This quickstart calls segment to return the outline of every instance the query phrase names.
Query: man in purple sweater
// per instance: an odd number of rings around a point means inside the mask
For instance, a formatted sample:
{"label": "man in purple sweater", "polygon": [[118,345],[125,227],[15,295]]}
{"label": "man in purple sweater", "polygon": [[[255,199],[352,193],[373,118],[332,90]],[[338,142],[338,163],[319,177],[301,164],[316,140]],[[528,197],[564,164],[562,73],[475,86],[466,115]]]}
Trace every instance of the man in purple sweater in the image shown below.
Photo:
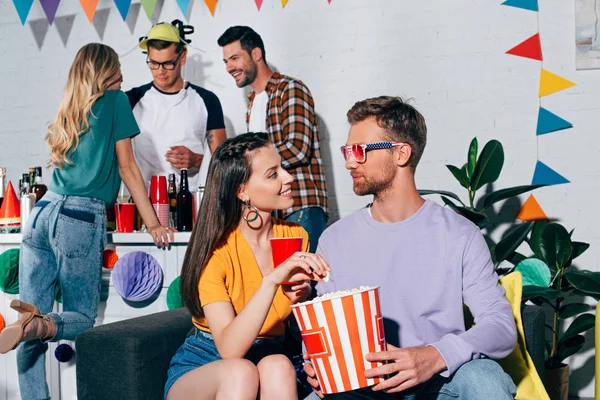
{"label": "man in purple sweater", "polygon": [[[365,371],[367,377],[392,374],[391,378],[371,388],[325,396],[329,398],[360,399],[365,398],[398,399],[513,399],[516,389],[511,379],[493,359],[505,357],[515,348],[517,337],[513,316],[503,288],[499,284],[486,243],[479,229],[467,219],[446,208],[419,196],[413,174],[426,145],[426,125],[423,117],[416,109],[399,98],[385,96],[357,102],[347,114],[351,126],[346,146],[342,147],[347,169],[351,172],[354,192],[358,195],[374,195],[373,203],[340,220],[325,230],[319,241],[317,252],[327,260],[332,269],[330,281],[317,283],[318,294],[364,286],[380,286],[380,301],[389,351],[366,354],[368,361],[391,361],[382,367]],[[468,306],[477,324],[466,331],[463,313],[463,303]],[[305,369],[317,394],[322,397],[313,369],[308,362]]]}

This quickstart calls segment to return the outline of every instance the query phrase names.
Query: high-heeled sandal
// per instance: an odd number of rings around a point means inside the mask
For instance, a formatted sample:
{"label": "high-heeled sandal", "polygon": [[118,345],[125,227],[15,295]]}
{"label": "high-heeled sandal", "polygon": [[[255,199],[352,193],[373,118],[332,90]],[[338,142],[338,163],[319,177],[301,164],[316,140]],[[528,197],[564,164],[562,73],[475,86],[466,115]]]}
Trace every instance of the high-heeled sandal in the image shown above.
{"label": "high-heeled sandal", "polygon": [[19,300],[13,300],[10,305],[10,307],[22,314],[21,315],[20,319],[14,323],[4,328],[0,334],[0,354],[4,354],[16,348],[24,338],[25,334],[25,327],[37,317],[42,318],[45,329],[44,334],[40,337],[36,337],[42,339],[47,338],[50,328],[51,321],[47,315],[42,315],[37,307],[31,304],[23,302]]}

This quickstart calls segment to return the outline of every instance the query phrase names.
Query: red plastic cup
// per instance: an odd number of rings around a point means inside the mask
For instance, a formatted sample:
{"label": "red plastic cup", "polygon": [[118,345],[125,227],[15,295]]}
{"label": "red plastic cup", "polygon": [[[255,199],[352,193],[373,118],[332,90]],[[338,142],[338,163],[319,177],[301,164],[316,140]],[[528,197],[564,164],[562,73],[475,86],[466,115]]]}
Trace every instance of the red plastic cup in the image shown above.
{"label": "red plastic cup", "polygon": [[120,204],[115,204],[114,208],[115,210],[115,218],[117,231],[120,233],[124,233],[133,232],[135,212],[136,208],[134,203],[124,203]]}
{"label": "red plastic cup", "polygon": [[[289,237],[287,238],[271,238],[270,240],[272,251],[273,262],[274,268],[278,267],[282,263],[292,256],[295,252],[302,251],[303,241],[303,237]],[[282,282],[282,284],[290,285],[299,284],[303,282]]]}
{"label": "red plastic cup", "polygon": [[153,175],[150,182],[150,199],[160,224],[167,227],[169,224],[169,201],[167,189],[167,181],[165,176],[159,175]]}
{"label": "red plastic cup", "polygon": [[165,176],[161,175],[153,175],[150,182],[150,198],[152,204],[169,204],[169,201],[167,189],[167,181]]}

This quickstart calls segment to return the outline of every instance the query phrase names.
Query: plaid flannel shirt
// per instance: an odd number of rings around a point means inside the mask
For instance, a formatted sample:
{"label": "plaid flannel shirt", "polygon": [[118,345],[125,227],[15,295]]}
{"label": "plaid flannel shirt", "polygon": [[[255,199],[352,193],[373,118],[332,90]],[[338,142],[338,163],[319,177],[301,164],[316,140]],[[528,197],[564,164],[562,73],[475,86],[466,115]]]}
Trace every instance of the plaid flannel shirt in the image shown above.
{"label": "plaid flannel shirt", "polygon": [[[265,90],[268,96],[266,129],[272,141],[282,158],[282,166],[295,178],[292,184],[292,189],[294,202],[292,207],[285,210],[276,212],[276,217],[285,218],[295,212],[307,207],[321,207],[327,214],[327,192],[324,172],[319,145],[319,136],[313,98],[308,88],[301,81],[275,72],[268,82]],[[249,101],[246,117],[248,129],[255,92],[248,95]]]}

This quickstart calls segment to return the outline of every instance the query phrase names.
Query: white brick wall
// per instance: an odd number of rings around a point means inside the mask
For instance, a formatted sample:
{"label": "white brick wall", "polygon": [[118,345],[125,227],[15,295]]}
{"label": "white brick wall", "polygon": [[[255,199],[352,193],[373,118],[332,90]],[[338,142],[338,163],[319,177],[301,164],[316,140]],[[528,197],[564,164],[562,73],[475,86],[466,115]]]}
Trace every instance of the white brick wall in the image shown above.
{"label": "white brick wall", "polygon": [[[258,13],[252,0],[220,0],[214,19],[201,0],[194,1],[190,21],[196,28],[192,44],[205,52],[191,51],[186,72],[188,80],[214,91],[222,101],[230,134],[244,131],[245,92],[237,88],[223,66],[216,39],[231,24],[253,25],[265,41],[268,60],[277,70],[302,79],[312,91],[319,116],[333,213],[344,216],[369,201],[355,196],[337,149],[344,142],[348,128],[344,114],[355,101],[385,93],[412,97],[428,122],[429,142],[416,177],[420,188],[460,190],[443,165],[463,163],[470,138],[477,136],[481,144],[494,137],[505,145],[506,166],[496,188],[531,183],[538,150],[540,159],[573,182],[540,190],[535,195],[548,215],[575,229],[574,238],[593,245],[577,264],[584,268],[600,271],[600,234],[595,206],[600,190],[597,168],[600,141],[597,132],[600,104],[600,70],[575,71],[574,3],[557,0],[540,1],[540,14],[500,5],[501,1],[337,0],[291,0],[283,10],[279,0],[266,0]],[[91,41],[102,41],[124,55],[152,26],[141,9],[132,34],[111,0],[100,0],[99,9],[110,9],[103,41],[81,9],[78,1],[66,0],[60,4],[57,16],[75,15],[69,39],[65,47],[55,26],[50,27],[41,50],[37,46],[28,22],[22,27],[11,0],[0,0],[0,165],[8,167],[9,180],[18,183],[18,175],[32,165],[42,165],[48,156],[43,139],[45,125],[55,113],[70,63],[79,47]],[[535,138],[538,106],[539,62],[503,54],[507,50],[537,32],[539,20],[545,68],[577,83],[577,87],[541,99],[541,105],[573,123],[575,128]],[[593,396],[593,336],[590,330],[585,353],[572,358],[572,395]],[[121,59],[125,89],[151,80],[142,55],[136,51]],[[159,20],[168,21],[182,16],[174,0],[164,0]],[[45,17],[39,3],[35,2],[28,21]]]}

